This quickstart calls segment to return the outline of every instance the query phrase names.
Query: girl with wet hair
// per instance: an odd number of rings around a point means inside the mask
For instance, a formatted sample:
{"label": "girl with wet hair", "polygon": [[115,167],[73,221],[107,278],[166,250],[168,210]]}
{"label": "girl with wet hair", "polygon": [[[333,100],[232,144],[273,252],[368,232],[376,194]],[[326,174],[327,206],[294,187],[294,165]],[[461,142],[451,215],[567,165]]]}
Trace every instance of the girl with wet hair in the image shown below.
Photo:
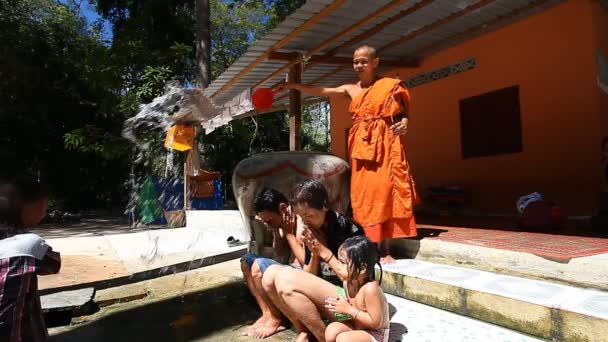
{"label": "girl with wet hair", "polygon": [[375,281],[375,265],[379,263],[379,256],[376,245],[364,236],[356,236],[346,240],[341,246],[338,253],[338,259],[347,269],[348,276],[341,289],[337,287],[338,296],[326,298],[325,306],[329,311],[334,313],[335,321],[328,326],[325,332],[325,339],[329,342],[338,341],[361,341],[388,342],[390,320],[388,303],[379,283]]}
{"label": "girl with wet hair", "polygon": [[[375,281],[375,265],[377,264],[381,267],[379,260],[379,254],[375,245],[366,236],[356,236],[346,240],[341,246],[338,254],[338,258],[342,263],[347,265],[349,278],[351,276],[357,276],[358,274],[365,273],[367,277],[366,281]],[[380,272],[380,279],[379,283],[381,284],[382,274]],[[350,262],[345,263],[345,259]]]}

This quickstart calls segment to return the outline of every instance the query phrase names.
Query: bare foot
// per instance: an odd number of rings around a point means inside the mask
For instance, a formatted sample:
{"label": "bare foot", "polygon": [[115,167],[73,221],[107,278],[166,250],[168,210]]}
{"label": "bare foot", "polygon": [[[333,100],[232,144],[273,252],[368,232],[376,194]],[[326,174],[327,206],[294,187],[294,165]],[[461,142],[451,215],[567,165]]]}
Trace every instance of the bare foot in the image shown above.
{"label": "bare foot", "polygon": [[308,333],[304,332],[300,332],[295,341],[296,342],[309,342]]}
{"label": "bare foot", "polygon": [[250,336],[251,333],[259,326],[263,325],[268,319],[267,317],[263,316],[260,317],[260,318],[251,325],[246,328],[241,334],[243,336]]}
{"label": "bare foot", "polygon": [[386,265],[387,264],[394,264],[396,261],[392,256],[388,255],[384,257],[381,257],[380,262],[380,264]]}
{"label": "bare foot", "polygon": [[285,330],[287,328],[281,324],[282,322],[277,320],[271,319],[267,319],[264,323],[257,326],[256,328],[252,328],[248,336],[258,339],[263,339]]}

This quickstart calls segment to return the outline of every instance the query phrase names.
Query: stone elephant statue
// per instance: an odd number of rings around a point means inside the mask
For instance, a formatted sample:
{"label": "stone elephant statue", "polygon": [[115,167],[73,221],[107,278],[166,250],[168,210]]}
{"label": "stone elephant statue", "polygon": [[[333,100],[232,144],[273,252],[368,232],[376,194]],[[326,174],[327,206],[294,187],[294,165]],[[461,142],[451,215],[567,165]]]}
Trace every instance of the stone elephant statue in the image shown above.
{"label": "stone elephant statue", "polygon": [[342,159],[327,153],[290,151],[258,154],[243,160],[236,167],[233,174],[233,190],[238,207],[246,227],[249,227],[250,251],[259,255],[272,256],[272,248],[265,249],[265,229],[263,225],[255,220],[252,205],[255,196],[265,187],[273,188],[281,192],[289,199],[293,186],[299,182],[308,179],[317,179],[325,185],[328,191],[330,208],[341,213],[346,213],[350,202],[350,165]]}

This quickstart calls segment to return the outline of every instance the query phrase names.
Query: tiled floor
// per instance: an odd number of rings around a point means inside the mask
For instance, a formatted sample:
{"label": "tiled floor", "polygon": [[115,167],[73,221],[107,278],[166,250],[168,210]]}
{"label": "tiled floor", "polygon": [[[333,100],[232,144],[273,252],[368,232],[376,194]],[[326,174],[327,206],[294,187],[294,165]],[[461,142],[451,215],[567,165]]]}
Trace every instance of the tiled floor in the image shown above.
{"label": "tiled floor", "polygon": [[405,341],[410,342],[450,342],[479,341],[506,342],[543,341],[532,337],[497,326],[414,302],[395,296],[387,295],[391,308],[392,317],[391,322],[391,333],[389,341],[394,342]]}
{"label": "tiled floor", "polygon": [[443,265],[417,260],[398,260],[395,264],[385,266],[383,270],[429,280],[458,287],[515,299],[544,306],[576,312],[603,319],[608,319],[608,293],[601,291],[580,288],[531,279],[498,274],[471,269],[447,265]]}

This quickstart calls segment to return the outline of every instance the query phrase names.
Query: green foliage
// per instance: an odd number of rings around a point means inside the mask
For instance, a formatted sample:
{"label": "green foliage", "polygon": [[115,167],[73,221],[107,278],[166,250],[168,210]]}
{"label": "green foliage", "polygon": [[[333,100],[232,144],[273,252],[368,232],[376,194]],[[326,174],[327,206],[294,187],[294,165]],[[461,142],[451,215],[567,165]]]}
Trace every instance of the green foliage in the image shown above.
{"label": "green foliage", "polygon": [[319,102],[321,103],[311,104],[303,108],[302,117],[302,126],[303,134],[302,149],[309,151],[329,151],[330,145],[330,138],[329,133],[330,123],[329,102]]}
{"label": "green foliage", "polygon": [[[147,103],[162,93],[165,83],[173,79],[185,85],[193,85],[196,73],[195,54],[195,0],[96,0],[90,1],[112,26],[112,41],[103,41],[101,20],[88,24],[81,14],[78,1],[28,0],[0,0],[0,130],[0,159],[3,165],[0,176],[12,176],[25,173],[39,174],[49,183],[54,202],[69,208],[124,206],[128,197],[127,179],[131,170],[139,174],[164,175],[168,155],[163,147],[164,132],[152,131],[148,133],[149,148],[138,155],[133,153],[133,146],[121,137],[124,120],[134,115],[142,103]],[[266,33],[293,11],[303,4],[305,0],[211,0],[211,71],[213,79],[227,69],[257,38]],[[239,161],[255,153],[288,149],[288,121],[285,112],[238,120],[198,139],[206,167],[220,171],[229,196],[232,170]],[[324,121],[322,111],[313,108],[304,112],[305,132],[304,147],[311,150],[327,148],[326,132],[317,124]],[[183,156],[174,152],[174,166],[179,174]]]}
{"label": "green foliage", "polygon": [[257,1],[251,2],[246,5],[234,6],[222,1],[212,1],[210,5],[211,9],[210,19],[212,36],[211,41],[211,79],[215,79],[246,51],[247,48],[254,38],[264,33],[266,26],[263,22],[265,15],[265,9],[262,1]]}
{"label": "green foliage", "polygon": [[[22,173],[39,174],[50,184],[51,190],[57,201],[68,206],[82,206],[103,205],[108,198],[120,200],[122,196],[120,189],[128,164],[124,159],[112,158],[118,146],[125,145],[110,143],[120,137],[120,125],[123,119],[111,114],[119,98],[112,92],[113,74],[107,73],[109,50],[97,40],[97,32],[89,28],[81,17],[75,15],[74,8],[48,0],[0,0],[0,75],[0,159],[3,165],[0,176],[11,177]],[[96,145],[87,151],[70,150],[64,145],[66,134],[82,127],[82,132],[88,131],[87,125],[95,128],[99,138],[108,137],[105,141],[95,140]],[[112,150],[104,151],[105,159],[98,154],[102,146],[113,146]],[[72,136],[69,140],[74,148],[83,139]]]}

